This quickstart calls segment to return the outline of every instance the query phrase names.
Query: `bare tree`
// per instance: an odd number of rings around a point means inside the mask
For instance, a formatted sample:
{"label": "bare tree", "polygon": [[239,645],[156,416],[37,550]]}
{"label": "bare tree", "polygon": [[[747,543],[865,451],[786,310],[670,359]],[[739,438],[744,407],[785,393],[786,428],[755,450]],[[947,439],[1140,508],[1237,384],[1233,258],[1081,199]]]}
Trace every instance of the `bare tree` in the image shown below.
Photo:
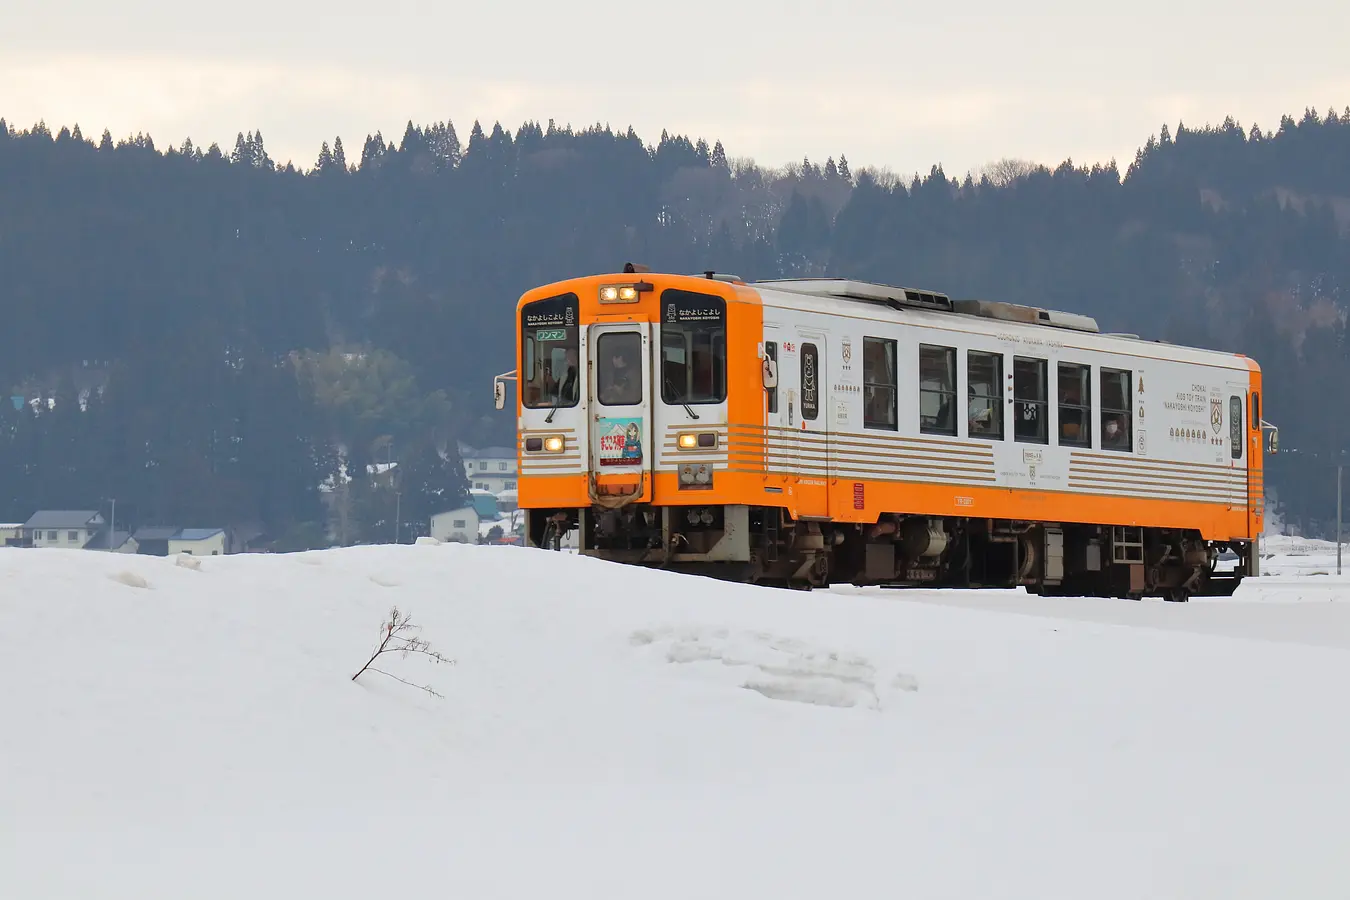
{"label": "bare tree", "polygon": [[978,181],[978,176],[986,176],[996,186],[1004,186],[1027,176],[1038,170],[1041,166],[1027,160],[1011,158],[1004,158],[985,165],[976,175]]}
{"label": "bare tree", "polygon": [[420,638],[409,636],[415,632],[420,631],[420,626],[412,626],[410,614],[402,613],[395,605],[391,610],[389,619],[381,625],[382,640],[373,654],[363,667],[351,677],[354,681],[367,670],[384,674],[400,682],[427,692],[435,697],[444,698],[429,686],[415,684],[381,669],[375,668],[371,665],[381,654],[395,651],[405,658],[411,653],[424,655],[436,663],[449,662],[452,666],[455,661],[446,658],[432,648],[428,642]]}

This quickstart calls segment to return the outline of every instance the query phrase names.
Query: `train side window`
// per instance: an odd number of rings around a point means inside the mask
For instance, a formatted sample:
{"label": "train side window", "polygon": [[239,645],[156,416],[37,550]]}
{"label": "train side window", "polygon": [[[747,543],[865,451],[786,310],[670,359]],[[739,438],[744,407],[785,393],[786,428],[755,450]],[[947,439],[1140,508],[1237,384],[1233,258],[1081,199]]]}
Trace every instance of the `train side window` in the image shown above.
{"label": "train side window", "polygon": [[1058,419],[1059,441],[1061,445],[1091,447],[1091,409],[1090,366],[1081,364],[1057,363],[1058,397]]}
{"label": "train side window", "polygon": [[819,382],[818,349],[814,343],[802,343],[801,348],[801,370],[800,377],[801,399],[801,413],[803,420],[816,420],[819,410]]}
{"label": "train side window", "polygon": [[955,402],[956,394],[956,352],[954,348],[925,345],[920,345],[919,356],[919,379],[920,423],[921,433],[952,435],[957,435]]}
{"label": "train side window", "polygon": [[898,430],[898,375],[896,369],[897,341],[864,336],[863,343],[864,426],[868,428]]}
{"label": "train side window", "polygon": [[1243,454],[1245,429],[1243,421],[1244,404],[1240,396],[1231,396],[1229,413],[1230,447],[1231,458],[1235,460],[1241,459]]}
{"label": "train side window", "polygon": [[1003,381],[1002,367],[1003,357],[999,354],[975,351],[969,351],[967,356],[968,416],[968,436],[996,440],[1004,440],[1002,387]]}
{"label": "train side window", "polygon": [[1128,452],[1132,450],[1131,371],[1103,368],[1101,372],[1101,401],[1102,449]]}
{"label": "train side window", "polygon": [[1019,442],[1048,444],[1048,362],[1043,359],[1014,357],[1013,389],[1014,393],[1014,439]]}
{"label": "train side window", "polygon": [[1260,413],[1260,393],[1254,390],[1251,395],[1251,429],[1254,431],[1259,431],[1261,422]]}
{"label": "train side window", "polygon": [[[779,400],[779,393],[777,385],[768,390],[767,412],[774,415],[778,412]],[[767,358],[773,360],[776,366],[778,361],[777,348],[777,342],[765,342],[765,353]]]}

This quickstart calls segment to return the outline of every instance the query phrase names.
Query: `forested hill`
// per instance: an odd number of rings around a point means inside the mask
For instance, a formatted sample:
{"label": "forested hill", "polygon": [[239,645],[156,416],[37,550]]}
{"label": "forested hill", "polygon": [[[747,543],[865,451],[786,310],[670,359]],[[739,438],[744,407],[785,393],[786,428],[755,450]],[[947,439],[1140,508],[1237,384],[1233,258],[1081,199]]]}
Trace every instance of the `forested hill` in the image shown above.
{"label": "forested hill", "polygon": [[[404,533],[464,484],[455,475],[454,438],[476,445],[511,441],[511,418],[490,408],[490,376],[513,367],[512,308],[520,292],[536,284],[638,261],[675,272],[715,269],[751,278],[814,274],[843,275],[1087,313],[1107,328],[1246,353],[1260,360],[1267,376],[1266,417],[1282,426],[1283,447],[1304,451],[1273,459],[1270,478],[1289,516],[1313,527],[1334,511],[1329,454],[1350,448],[1345,286],[1350,274],[1350,111],[1289,115],[1272,131],[1228,121],[1214,128],[1163,127],[1122,171],[1115,164],[1043,168],[1005,159],[971,175],[933,169],[921,177],[851,169],[845,156],[772,170],[729,157],[721,144],[664,134],[652,144],[630,131],[526,123],[514,132],[475,125],[464,140],[450,122],[408,127],[396,142],[376,134],[349,149],[337,138],[301,165],[272,160],[259,133],[240,134],[234,148],[157,147],[150,137],[90,139],[74,127],[0,125],[0,379],[13,397],[56,399],[55,404],[0,404],[0,520],[22,520],[38,507],[81,507],[113,495],[142,522],[263,520],[274,533],[321,516],[316,487],[336,466],[335,446],[346,447],[358,488],[370,460],[405,462]],[[389,511],[357,512],[383,535]]]}

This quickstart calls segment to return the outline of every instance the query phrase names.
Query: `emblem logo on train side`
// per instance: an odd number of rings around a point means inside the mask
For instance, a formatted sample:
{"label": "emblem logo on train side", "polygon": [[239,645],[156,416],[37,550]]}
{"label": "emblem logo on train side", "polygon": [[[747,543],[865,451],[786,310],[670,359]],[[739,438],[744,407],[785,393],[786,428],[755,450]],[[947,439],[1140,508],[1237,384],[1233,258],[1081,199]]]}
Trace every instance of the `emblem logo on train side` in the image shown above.
{"label": "emblem logo on train side", "polygon": [[1216,436],[1222,432],[1223,416],[1222,399],[1213,397],[1211,399],[1211,424]]}
{"label": "emblem logo on train side", "polygon": [[851,360],[851,341],[847,338],[843,338],[841,344],[841,352],[843,363],[848,364]]}

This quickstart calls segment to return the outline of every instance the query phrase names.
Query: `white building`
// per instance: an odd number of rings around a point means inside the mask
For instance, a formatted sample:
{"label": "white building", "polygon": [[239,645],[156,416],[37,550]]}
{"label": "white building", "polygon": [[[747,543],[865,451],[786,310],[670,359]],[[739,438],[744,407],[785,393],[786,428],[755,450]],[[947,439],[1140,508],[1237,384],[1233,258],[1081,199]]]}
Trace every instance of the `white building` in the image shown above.
{"label": "white building", "polygon": [[23,525],[24,537],[31,541],[31,547],[82,549],[94,535],[102,530],[105,524],[105,518],[95,510],[39,510]]}
{"label": "white building", "polygon": [[461,445],[460,451],[470,488],[498,494],[503,491],[517,489],[517,449],[509,447],[489,447],[480,450]]}
{"label": "white building", "polygon": [[480,521],[477,510],[470,506],[433,515],[430,520],[430,536],[438,540],[446,542],[477,543]]}
{"label": "white building", "polygon": [[182,528],[168,539],[168,554],[172,556],[181,553],[197,556],[213,556],[226,554],[226,534],[224,528]]}
{"label": "white building", "polygon": [[10,523],[8,524],[0,524],[0,547],[9,546],[24,546],[24,523]]}

